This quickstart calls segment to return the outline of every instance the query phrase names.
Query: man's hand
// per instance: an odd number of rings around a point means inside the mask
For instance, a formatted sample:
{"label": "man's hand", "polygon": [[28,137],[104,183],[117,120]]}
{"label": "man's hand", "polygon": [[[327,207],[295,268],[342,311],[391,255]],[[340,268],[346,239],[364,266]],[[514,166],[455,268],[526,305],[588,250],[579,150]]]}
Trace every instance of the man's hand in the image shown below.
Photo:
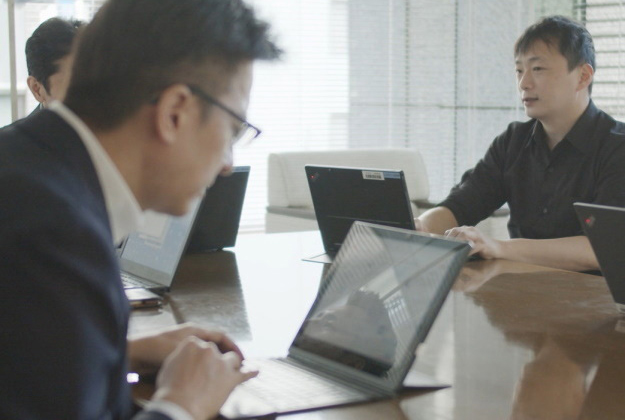
{"label": "man's hand", "polygon": [[154,372],[158,370],[163,362],[183,340],[192,336],[204,341],[214,343],[222,353],[233,352],[242,360],[243,356],[240,350],[232,340],[222,332],[209,330],[200,327],[190,323],[186,324],[181,324],[155,334],[152,334],[128,340],[128,352],[131,370],[141,373],[145,373]]}
{"label": "man's hand", "polygon": [[445,231],[446,236],[468,241],[472,248],[470,255],[477,254],[483,258],[486,259],[502,258],[502,242],[486,235],[475,227],[469,226],[460,226]]}
{"label": "man's hand", "polygon": [[235,386],[257,375],[258,371],[249,371],[241,370],[241,356],[233,351],[222,353],[214,343],[204,341],[191,334],[181,342],[165,360],[157,378],[156,391],[152,400],[165,400],[176,404],[191,414],[195,419],[200,420],[214,417],[218,414],[219,410]]}

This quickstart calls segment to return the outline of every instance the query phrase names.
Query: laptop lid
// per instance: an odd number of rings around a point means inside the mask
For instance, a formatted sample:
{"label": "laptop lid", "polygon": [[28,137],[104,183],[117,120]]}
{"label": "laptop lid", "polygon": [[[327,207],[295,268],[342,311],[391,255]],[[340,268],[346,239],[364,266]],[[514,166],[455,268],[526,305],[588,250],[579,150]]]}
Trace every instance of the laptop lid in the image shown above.
{"label": "laptop lid", "polygon": [[356,220],[404,229],[415,229],[414,220],[403,171],[399,170],[388,170],[305,165],[305,169],[315,212],[325,251],[332,256],[337,253],[352,224]]}
{"label": "laptop lid", "polygon": [[574,203],[574,207],[583,230],[590,242],[614,300],[619,311],[625,313],[625,242],[623,238],[625,234],[625,208],[583,203]]}
{"label": "laptop lid", "polygon": [[212,251],[235,246],[250,170],[250,166],[237,166],[229,176],[219,176],[211,187],[207,189],[199,210],[186,252]]}
{"label": "laptop lid", "polygon": [[445,299],[469,253],[468,243],[424,234],[409,230],[381,226],[358,221],[353,224],[322,285],[317,298],[289,350],[289,355],[333,376],[339,375],[347,381],[391,395],[401,388],[404,379],[413,362],[417,345],[424,340]]}
{"label": "laptop lid", "polygon": [[161,286],[165,290],[169,290],[175,273],[188,240],[200,203],[200,199],[193,201],[191,210],[184,216],[176,217],[149,211],[145,213],[145,219],[142,227],[128,236],[119,257],[122,271]]}

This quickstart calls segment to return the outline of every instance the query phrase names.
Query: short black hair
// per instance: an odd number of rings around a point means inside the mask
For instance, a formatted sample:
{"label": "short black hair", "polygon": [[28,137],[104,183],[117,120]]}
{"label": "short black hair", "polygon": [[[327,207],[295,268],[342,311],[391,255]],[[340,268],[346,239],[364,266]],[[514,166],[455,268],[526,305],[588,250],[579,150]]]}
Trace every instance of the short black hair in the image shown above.
{"label": "short black hair", "polygon": [[[281,51],[271,39],[268,24],[257,19],[252,9],[240,0],[108,0],[81,34],[77,47],[71,81],[64,103],[92,127],[106,130],[116,127],[133,114],[144,104],[154,100],[163,89],[175,83],[195,84],[206,87],[213,94],[229,80],[230,74],[228,70],[245,61],[259,59],[273,60],[281,56]],[[222,80],[212,80],[206,72],[210,69],[215,74]]]}
{"label": "short black hair", "polygon": [[[526,29],[516,42],[514,48],[515,57],[526,52],[533,46],[536,41],[541,41],[550,46],[556,45],[559,52],[567,59],[569,72],[580,65],[587,63],[595,70],[595,50],[592,37],[586,28],[580,23],[570,18],[563,16],[556,15],[546,17],[540,20]],[[591,93],[592,84],[588,88]]]}
{"label": "short black hair", "polygon": [[78,30],[82,26],[82,22],[78,20],[67,20],[56,17],[44,21],[33,33],[26,43],[25,50],[28,74],[39,81],[49,94],[49,77],[58,71],[57,61],[68,55],[71,51],[74,39]]}

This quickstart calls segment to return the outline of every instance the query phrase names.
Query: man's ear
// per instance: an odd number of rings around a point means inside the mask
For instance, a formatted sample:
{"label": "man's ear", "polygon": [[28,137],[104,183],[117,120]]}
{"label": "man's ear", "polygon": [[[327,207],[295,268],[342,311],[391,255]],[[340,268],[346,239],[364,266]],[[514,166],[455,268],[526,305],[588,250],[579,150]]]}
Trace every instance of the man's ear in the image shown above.
{"label": "man's ear", "polygon": [[186,123],[188,114],[192,100],[192,94],[188,87],[182,84],[177,84],[169,87],[161,93],[156,103],[155,126],[159,138],[165,142],[170,144],[176,141],[179,131],[184,123]]}
{"label": "man's ear", "polygon": [[47,96],[47,92],[45,88],[42,83],[37,80],[34,76],[28,76],[26,81],[29,88],[31,92],[35,98],[39,103],[45,103]]}
{"label": "man's ear", "polygon": [[580,75],[578,87],[579,90],[586,89],[592,83],[594,76],[594,70],[592,66],[588,63],[584,63],[580,69]]}

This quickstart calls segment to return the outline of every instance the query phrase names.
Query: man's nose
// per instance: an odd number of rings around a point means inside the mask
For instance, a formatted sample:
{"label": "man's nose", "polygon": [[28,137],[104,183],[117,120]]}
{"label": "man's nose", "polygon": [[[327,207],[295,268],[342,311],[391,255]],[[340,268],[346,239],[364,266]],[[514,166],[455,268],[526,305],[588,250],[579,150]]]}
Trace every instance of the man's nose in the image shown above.
{"label": "man's nose", "polygon": [[528,89],[532,86],[533,80],[529,72],[524,72],[519,78],[518,84],[519,90],[523,91]]}

